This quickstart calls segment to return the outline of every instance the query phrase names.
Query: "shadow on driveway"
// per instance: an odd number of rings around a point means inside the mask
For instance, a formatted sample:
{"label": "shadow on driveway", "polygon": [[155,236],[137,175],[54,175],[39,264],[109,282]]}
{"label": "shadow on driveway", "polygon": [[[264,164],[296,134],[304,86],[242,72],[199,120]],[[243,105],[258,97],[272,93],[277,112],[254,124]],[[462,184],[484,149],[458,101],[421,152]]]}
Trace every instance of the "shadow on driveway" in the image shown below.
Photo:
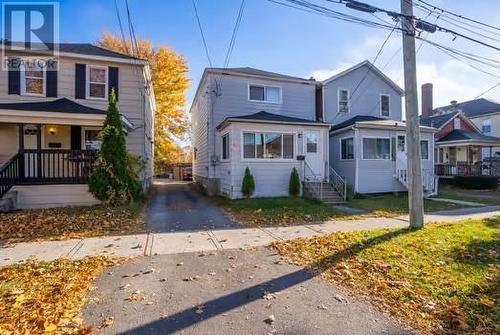
{"label": "shadow on driveway", "polygon": [[243,226],[232,221],[223,211],[213,204],[189,182],[171,181],[158,179],[153,182],[152,192],[148,203],[146,221],[146,229],[156,232],[195,231],[210,229],[236,228]]}

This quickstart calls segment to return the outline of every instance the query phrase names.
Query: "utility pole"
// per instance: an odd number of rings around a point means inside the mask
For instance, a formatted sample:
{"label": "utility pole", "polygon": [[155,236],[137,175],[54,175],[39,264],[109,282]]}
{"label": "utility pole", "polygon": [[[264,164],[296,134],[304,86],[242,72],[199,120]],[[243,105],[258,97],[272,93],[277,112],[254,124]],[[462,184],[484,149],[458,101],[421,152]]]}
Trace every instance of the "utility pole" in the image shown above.
{"label": "utility pole", "polygon": [[412,0],[401,0],[401,5],[403,38],[404,82],[405,96],[406,130],[407,162],[408,177],[407,188],[408,186],[409,209],[409,220],[411,228],[421,228],[423,225],[423,193],[420,144],[420,133],[418,111],[417,82],[416,77],[415,31],[411,17],[413,17],[413,5]]}

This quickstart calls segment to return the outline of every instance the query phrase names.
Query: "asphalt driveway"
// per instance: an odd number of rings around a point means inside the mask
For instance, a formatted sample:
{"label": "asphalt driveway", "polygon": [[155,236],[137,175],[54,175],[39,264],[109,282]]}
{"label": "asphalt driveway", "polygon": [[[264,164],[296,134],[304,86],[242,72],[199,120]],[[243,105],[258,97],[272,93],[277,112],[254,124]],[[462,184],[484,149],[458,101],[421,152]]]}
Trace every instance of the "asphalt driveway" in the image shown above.
{"label": "asphalt driveway", "polygon": [[95,284],[96,289],[91,292],[83,312],[84,325],[100,328],[100,334],[205,334],[221,335],[260,334],[321,335],[378,334],[393,335],[410,333],[388,316],[377,311],[362,299],[351,296],[345,291],[324,281],[307,270],[282,261],[273,250],[258,248],[247,250],[229,250],[207,253],[189,253],[134,259],[125,264],[116,266],[105,271]]}
{"label": "asphalt driveway", "polygon": [[156,232],[193,231],[212,229],[220,229],[238,227],[242,226],[234,222],[220,209],[212,203],[202,194],[196,189],[192,183],[186,182],[171,181],[158,179],[153,182],[152,192],[147,209],[146,224],[146,229]]}

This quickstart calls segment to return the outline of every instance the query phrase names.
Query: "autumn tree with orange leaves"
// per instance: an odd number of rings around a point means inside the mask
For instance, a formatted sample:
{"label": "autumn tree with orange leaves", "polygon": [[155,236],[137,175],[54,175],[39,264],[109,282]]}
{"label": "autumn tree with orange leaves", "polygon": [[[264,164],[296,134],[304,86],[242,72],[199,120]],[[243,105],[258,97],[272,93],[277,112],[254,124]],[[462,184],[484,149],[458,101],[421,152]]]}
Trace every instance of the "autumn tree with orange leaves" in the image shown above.
{"label": "autumn tree with orange leaves", "polygon": [[150,64],[152,79],[156,102],[155,127],[154,131],[155,139],[155,171],[160,172],[170,164],[182,161],[186,158],[185,149],[178,144],[179,140],[187,140],[188,120],[184,110],[186,103],[185,94],[189,86],[187,75],[188,68],[185,59],[166,46],[153,47],[149,40],[138,38],[135,49],[129,40],[124,41],[119,37],[110,33],[103,33],[97,45],[101,47],[147,60]]}

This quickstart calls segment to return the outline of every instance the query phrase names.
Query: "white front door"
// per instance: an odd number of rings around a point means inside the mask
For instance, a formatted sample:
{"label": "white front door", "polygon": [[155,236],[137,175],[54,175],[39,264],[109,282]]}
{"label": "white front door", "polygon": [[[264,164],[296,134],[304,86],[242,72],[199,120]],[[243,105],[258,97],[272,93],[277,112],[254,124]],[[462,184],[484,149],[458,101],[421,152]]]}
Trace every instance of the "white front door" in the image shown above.
{"label": "white front door", "polygon": [[402,170],[407,170],[407,161],[406,144],[406,140],[404,135],[399,135],[397,136],[396,145],[396,169],[397,171]]}
{"label": "white front door", "polygon": [[305,169],[305,178],[309,180],[322,180],[324,176],[322,154],[322,144],[320,140],[320,131],[306,131],[304,134],[304,149],[306,166]]}
{"label": "white front door", "polygon": [[24,128],[24,149],[37,149],[37,134],[38,130],[36,125],[25,125]]}

